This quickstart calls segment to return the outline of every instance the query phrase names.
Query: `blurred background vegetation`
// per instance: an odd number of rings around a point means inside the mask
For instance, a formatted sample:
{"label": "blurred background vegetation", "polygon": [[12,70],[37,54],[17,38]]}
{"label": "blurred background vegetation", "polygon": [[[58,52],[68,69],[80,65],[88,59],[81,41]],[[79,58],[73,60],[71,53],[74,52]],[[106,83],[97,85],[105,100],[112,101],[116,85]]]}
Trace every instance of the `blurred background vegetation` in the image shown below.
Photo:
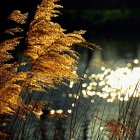
{"label": "blurred background vegetation", "polygon": [[[109,1],[103,0],[87,0],[89,1],[83,0],[60,0],[60,4],[64,6],[65,7],[61,10],[62,12],[62,16],[60,16],[57,20],[61,23],[63,27],[70,30],[79,29],[83,29],[88,30],[89,34],[93,32],[97,34],[108,34],[111,32],[115,32],[115,34],[117,34],[121,32],[138,32],[138,30],[140,30],[139,22],[140,24],[140,1],[138,0],[107,0]],[[4,24],[5,20],[9,14],[13,9],[20,9],[23,11],[27,11],[31,13],[32,15],[36,7],[36,5],[40,3],[40,0],[31,0],[33,1],[25,0],[4,0],[0,5],[0,13],[1,19],[0,28],[2,31],[2,26],[6,26]]]}
{"label": "blurred background vegetation", "polygon": [[81,0],[66,0],[61,0],[61,2],[64,6],[63,12],[63,19],[64,25],[68,27],[65,28],[69,28],[68,25],[72,28],[80,29],[81,28],[90,31],[96,32],[96,34],[104,34],[102,33],[108,34],[111,32],[115,32],[115,34],[122,32],[135,32],[139,30],[140,28],[139,24],[140,20],[140,1],[138,0],[130,1],[132,0],[107,0],[109,1],[103,0],[87,0],[89,1]]}

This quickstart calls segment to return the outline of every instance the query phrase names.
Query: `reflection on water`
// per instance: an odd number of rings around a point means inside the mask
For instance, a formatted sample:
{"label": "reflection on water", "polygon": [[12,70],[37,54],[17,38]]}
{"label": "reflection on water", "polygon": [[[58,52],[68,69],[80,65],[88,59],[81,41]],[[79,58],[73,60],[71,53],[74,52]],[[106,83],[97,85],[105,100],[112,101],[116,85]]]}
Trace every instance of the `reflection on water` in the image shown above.
{"label": "reflection on water", "polygon": [[[90,74],[92,75],[86,74],[84,75],[85,79],[87,76],[89,80],[89,83],[83,83],[82,85],[83,89],[82,92],[84,97],[92,96],[97,95],[100,97],[105,98],[107,98],[107,102],[112,102],[116,99],[120,100],[121,101],[128,101],[130,97],[138,97],[139,95],[140,88],[139,87],[138,82],[140,78],[140,67],[135,67],[132,69],[129,67],[133,64],[128,63],[127,66],[120,68],[116,68],[116,70],[112,70],[109,68],[101,67],[101,70],[98,70],[98,74]],[[135,64],[139,65],[139,60],[135,58],[134,63]],[[137,89],[136,90],[136,86],[137,84]]]}
{"label": "reflection on water", "polygon": [[[140,66],[139,62],[140,50],[140,42],[136,40],[125,40],[121,39],[119,40],[114,40],[106,41],[102,42],[101,46],[103,49],[102,51],[96,50],[91,57],[90,63],[90,67],[89,67],[87,72],[84,76],[85,80],[87,78],[88,80],[84,81],[86,82],[82,84],[82,91],[83,97],[87,97],[97,95],[102,98],[107,99],[107,102],[112,102],[116,100],[124,101],[128,101],[130,97],[138,97],[139,95],[140,88],[139,87],[138,82],[140,78]],[[90,101],[93,102],[93,100]]]}

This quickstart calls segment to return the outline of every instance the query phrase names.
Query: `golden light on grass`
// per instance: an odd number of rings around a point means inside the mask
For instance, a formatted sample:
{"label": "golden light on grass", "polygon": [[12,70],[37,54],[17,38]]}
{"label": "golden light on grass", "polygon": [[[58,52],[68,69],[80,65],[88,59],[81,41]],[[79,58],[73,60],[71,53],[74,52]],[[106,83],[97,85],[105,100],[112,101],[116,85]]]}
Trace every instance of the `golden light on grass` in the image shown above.
{"label": "golden light on grass", "polygon": [[[14,21],[20,27],[15,27],[5,30],[6,34],[12,35],[12,38],[0,42],[0,78],[0,87],[1,85],[0,94],[0,114],[16,114],[19,109],[29,114],[34,114],[39,117],[42,111],[33,110],[33,105],[29,103],[27,106],[26,101],[20,97],[24,92],[27,99],[31,92],[32,93],[37,92],[46,93],[46,89],[52,88],[56,88],[57,85],[65,85],[68,83],[65,81],[69,81],[70,83],[69,87],[72,88],[74,83],[78,81],[78,76],[76,72],[77,68],[77,61],[79,57],[78,53],[73,50],[72,47],[74,45],[82,46],[87,48],[98,47],[93,44],[86,41],[82,36],[86,32],[82,30],[66,33],[66,30],[62,28],[58,23],[54,23],[52,20],[53,17],[57,17],[60,13],[57,9],[63,7],[57,4],[57,0],[42,0],[39,6],[38,5],[34,15],[33,20],[29,24],[28,31],[24,30],[20,25],[22,24],[26,24],[28,16],[28,13],[23,13],[19,10],[14,10],[7,19]],[[8,51],[14,51],[16,46],[25,48],[27,49],[19,49],[23,50],[21,58],[21,64],[18,62],[10,62],[13,58],[12,54]],[[15,36],[15,33],[22,33],[26,34],[24,37],[20,34]],[[20,43],[20,41],[26,42],[24,47]],[[29,100],[34,100],[33,98]]]}

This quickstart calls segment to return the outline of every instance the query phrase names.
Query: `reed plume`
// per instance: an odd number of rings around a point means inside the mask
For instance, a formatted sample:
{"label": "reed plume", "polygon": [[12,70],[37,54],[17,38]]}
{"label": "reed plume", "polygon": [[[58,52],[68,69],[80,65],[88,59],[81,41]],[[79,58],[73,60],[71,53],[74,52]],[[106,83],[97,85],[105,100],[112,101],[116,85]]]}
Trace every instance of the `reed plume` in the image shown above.
{"label": "reed plume", "polygon": [[[79,78],[75,72],[79,55],[74,50],[70,47],[74,45],[79,45],[89,47],[95,45],[88,43],[81,35],[86,31],[76,31],[72,33],[65,33],[66,31],[57,23],[52,22],[52,17],[58,16],[60,12],[55,8],[62,8],[62,6],[56,4],[57,0],[42,0],[41,4],[37,8],[34,17],[33,21],[31,21],[29,29],[27,33],[26,32],[26,37],[18,37],[10,39],[0,43],[0,54],[1,58],[0,63],[0,87],[1,85],[0,94],[0,114],[16,114],[20,112],[24,112],[32,113],[37,116],[41,114],[41,109],[33,109],[33,105],[31,101],[27,103],[21,95],[26,94],[35,93],[33,91],[44,92],[49,88],[55,88],[55,85],[67,84],[63,80],[71,81],[75,81]],[[14,57],[8,52],[15,49],[15,46],[19,45],[22,38],[25,40],[25,44],[27,49],[23,52],[23,59],[21,64],[15,63],[17,62],[12,63],[8,62]],[[10,14],[9,19],[19,24],[25,24],[28,16],[28,12],[23,14],[19,10],[15,10]],[[4,32],[10,34],[13,36],[18,32],[23,32],[24,30],[19,27],[14,27],[16,28],[8,29]],[[21,113],[21,117],[23,114]],[[26,70],[23,69],[26,68]]]}

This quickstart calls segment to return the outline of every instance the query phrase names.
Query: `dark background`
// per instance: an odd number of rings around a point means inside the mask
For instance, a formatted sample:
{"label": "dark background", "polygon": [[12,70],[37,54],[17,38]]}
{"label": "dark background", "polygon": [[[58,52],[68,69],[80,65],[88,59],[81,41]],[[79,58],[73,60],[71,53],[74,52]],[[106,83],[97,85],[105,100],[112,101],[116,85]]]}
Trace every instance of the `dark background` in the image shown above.
{"label": "dark background", "polygon": [[[132,33],[130,32],[137,33],[140,31],[140,0],[107,0],[109,1],[103,0],[62,0],[58,3],[64,6],[64,7],[65,8],[61,9],[62,15],[54,20],[58,22],[63,26],[61,27],[68,29],[68,31],[70,31],[82,29],[88,30],[88,35],[92,34],[92,33],[100,35],[105,34],[109,34],[113,32],[113,34]],[[0,7],[0,14],[1,18],[0,25],[0,32],[2,32],[7,26],[7,20],[6,20],[8,16],[14,9],[18,9],[22,11],[23,12],[29,12],[29,20],[33,19],[32,18],[37,5],[42,1],[40,0],[5,0],[1,2]]]}

